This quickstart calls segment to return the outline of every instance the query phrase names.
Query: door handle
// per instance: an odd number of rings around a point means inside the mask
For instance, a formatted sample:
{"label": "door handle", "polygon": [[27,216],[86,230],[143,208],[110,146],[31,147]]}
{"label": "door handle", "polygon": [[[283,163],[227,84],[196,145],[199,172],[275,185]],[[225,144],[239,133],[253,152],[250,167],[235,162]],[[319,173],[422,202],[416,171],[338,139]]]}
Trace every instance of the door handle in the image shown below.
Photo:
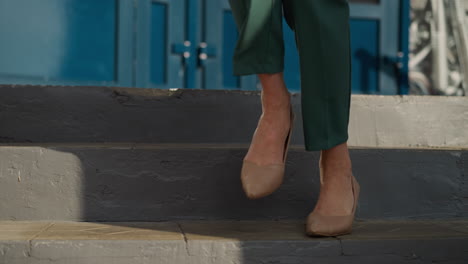
{"label": "door handle", "polygon": [[179,54],[184,58],[184,61],[190,58],[191,56],[191,42],[189,41],[185,41],[182,43],[177,43],[172,45],[172,53]]}
{"label": "door handle", "polygon": [[408,75],[407,57],[402,51],[398,52],[396,56],[389,56],[387,55],[383,57],[383,61],[385,64],[389,64],[393,66],[394,68],[395,73],[398,79],[403,78]]}
{"label": "door handle", "polygon": [[385,63],[389,64],[393,64],[397,69],[402,69],[404,66],[404,61],[405,57],[403,52],[398,52],[396,56],[389,56],[387,55],[383,57]]}
{"label": "door handle", "polygon": [[215,57],[217,53],[216,47],[214,45],[210,45],[205,42],[201,42],[199,45],[198,50],[198,65],[202,67],[206,65],[206,60],[210,57]]}
{"label": "door handle", "polygon": [[408,63],[407,64],[408,59],[407,55],[404,54],[406,53],[399,51],[396,56],[384,56],[383,59],[384,63],[388,64],[393,65],[398,84],[399,84],[401,88],[401,85],[407,83],[409,78],[409,74]]}

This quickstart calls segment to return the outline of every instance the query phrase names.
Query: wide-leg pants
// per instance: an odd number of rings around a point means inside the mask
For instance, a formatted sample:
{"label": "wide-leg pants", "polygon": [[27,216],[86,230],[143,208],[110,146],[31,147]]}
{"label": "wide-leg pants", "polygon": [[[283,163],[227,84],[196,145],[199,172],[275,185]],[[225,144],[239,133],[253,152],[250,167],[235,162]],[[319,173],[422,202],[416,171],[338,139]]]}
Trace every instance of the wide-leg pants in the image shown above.
{"label": "wide-leg pants", "polygon": [[350,32],[349,23],[349,5],[348,0],[229,0],[239,35],[235,48],[233,58],[233,74],[237,76],[262,73],[275,73],[282,72],[284,67],[284,49],[282,19],[284,17],[289,27],[294,31],[296,47],[298,51],[300,63],[301,97],[301,107],[305,147],[307,151],[327,149],[348,141],[348,130],[351,88]]}

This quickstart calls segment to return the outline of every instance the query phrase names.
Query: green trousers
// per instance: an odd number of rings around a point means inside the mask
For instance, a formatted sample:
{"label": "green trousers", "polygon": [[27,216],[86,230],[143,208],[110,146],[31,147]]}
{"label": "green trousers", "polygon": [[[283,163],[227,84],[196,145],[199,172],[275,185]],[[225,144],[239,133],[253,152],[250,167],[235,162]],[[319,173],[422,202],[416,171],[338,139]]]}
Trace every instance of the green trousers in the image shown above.
{"label": "green trousers", "polygon": [[235,48],[233,58],[233,74],[237,76],[262,73],[275,73],[282,72],[284,67],[284,50],[282,21],[283,15],[287,24],[295,32],[295,41],[299,56],[300,63],[301,97],[301,107],[305,147],[306,151],[328,149],[347,141],[351,90],[351,65],[350,50],[349,5],[348,0],[229,0],[239,35]]}

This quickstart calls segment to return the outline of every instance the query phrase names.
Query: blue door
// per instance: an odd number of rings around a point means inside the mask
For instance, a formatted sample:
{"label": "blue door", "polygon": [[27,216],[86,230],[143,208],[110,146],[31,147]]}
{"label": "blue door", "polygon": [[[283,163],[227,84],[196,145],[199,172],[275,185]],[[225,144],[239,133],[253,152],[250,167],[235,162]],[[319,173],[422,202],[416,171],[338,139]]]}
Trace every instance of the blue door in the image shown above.
{"label": "blue door", "polygon": [[[180,65],[166,65],[175,70],[179,69],[179,82],[175,81],[169,86],[176,87],[211,89],[230,89],[255,90],[260,89],[258,79],[254,75],[238,77],[232,75],[232,58],[234,47],[237,37],[237,32],[229,5],[227,0],[188,0],[181,4],[174,0],[171,5],[177,4],[177,10],[185,10],[185,19],[173,20],[166,24],[170,27],[177,28],[177,39],[171,40],[166,43],[167,47],[172,47],[172,52],[168,56],[185,54]],[[407,39],[403,39],[406,43],[402,45],[402,36],[401,27],[408,32],[407,24],[403,24],[406,12],[401,8],[409,8],[409,0],[350,0],[352,61],[352,91],[356,94],[404,94],[404,84],[401,80],[402,70],[407,64]],[[300,91],[299,60],[294,41],[294,34],[283,20],[285,44],[285,80],[289,89],[293,91]],[[160,83],[148,82],[147,78],[138,85],[145,87],[163,87]],[[160,27],[159,32],[160,36],[166,36],[167,29]],[[161,57],[151,57],[156,63],[163,64]],[[152,37],[157,36],[158,30],[152,29]],[[157,1],[142,0],[154,3],[167,2],[162,0]],[[153,45],[152,49],[160,49],[157,45]],[[181,39],[179,30],[183,31]],[[156,22],[151,25],[158,27]],[[179,16],[177,13],[171,16]]]}
{"label": "blue door", "polygon": [[351,41],[352,51],[352,89],[353,93],[364,94],[379,94],[386,95],[406,93],[406,85],[402,80],[404,74],[404,69],[407,68],[408,52],[407,34],[409,29],[407,19],[409,19],[409,0],[398,1],[394,0],[351,0],[350,8],[352,37]]}
{"label": "blue door", "polygon": [[[383,0],[350,0],[350,14],[351,18],[350,25],[351,29],[352,69],[352,92],[355,94],[398,94],[405,93],[405,83],[401,81],[402,75],[405,73],[400,71],[407,67],[407,43],[402,46],[402,39],[405,35],[399,28],[407,29],[408,24],[401,20],[405,17],[407,9],[401,10],[402,7],[409,8],[409,1]],[[292,90],[300,91],[300,78],[298,64],[299,60],[294,43],[294,35],[288,27],[284,26],[286,48],[285,69],[285,79],[288,86]]]}
{"label": "blue door", "polygon": [[0,0],[0,83],[46,84],[87,85],[119,85],[128,86],[132,85],[132,52],[131,41],[133,12],[132,2],[127,0],[40,0]]}
{"label": "blue door", "polygon": [[253,89],[257,81],[255,76],[238,77],[232,75],[231,60],[237,33],[227,0],[138,0],[137,13],[137,64],[136,86],[143,87],[169,88],[174,87],[212,89]]}
{"label": "blue door", "polygon": [[[237,36],[237,32],[229,5],[227,0],[13,0],[0,0],[0,79],[0,83],[52,84],[71,85],[102,85],[156,88],[187,88],[253,90],[259,89],[258,78],[253,75],[239,77],[232,75],[232,56]],[[349,0],[351,9],[352,52],[353,67],[352,78],[353,93],[374,94],[398,94],[405,93],[403,78],[407,64],[407,39],[403,33],[409,29],[403,22],[409,7],[409,0]],[[295,46],[293,33],[283,20],[286,53],[285,60],[285,77],[288,88],[293,91],[300,91],[299,60]]]}
{"label": "blue door", "polygon": [[237,31],[233,16],[227,0],[206,0],[207,3],[204,7],[205,17],[205,23],[206,27],[203,30],[203,41],[216,50],[215,56],[209,58],[203,62],[203,76],[206,81],[205,84],[207,89],[248,90],[256,89],[258,82],[257,77],[253,75],[247,76],[236,76],[232,75],[232,59],[235,43],[237,39]]}
{"label": "blue door", "polygon": [[135,57],[135,82],[133,86],[147,88],[151,87],[158,88],[187,87],[194,84],[187,83],[187,72],[193,72],[192,68],[184,69],[191,61],[191,58],[184,59],[184,54],[191,52],[191,45],[186,45],[188,42],[188,37],[184,22],[185,20],[187,6],[185,0],[137,0],[135,9],[136,17],[135,25],[136,30]]}

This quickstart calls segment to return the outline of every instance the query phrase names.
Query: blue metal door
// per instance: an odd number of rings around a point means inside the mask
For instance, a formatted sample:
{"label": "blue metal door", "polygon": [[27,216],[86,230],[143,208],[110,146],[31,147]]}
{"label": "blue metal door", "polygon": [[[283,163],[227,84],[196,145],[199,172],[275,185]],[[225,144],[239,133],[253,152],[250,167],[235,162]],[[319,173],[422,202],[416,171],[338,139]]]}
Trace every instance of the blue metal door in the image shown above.
{"label": "blue metal door", "polygon": [[352,89],[353,93],[366,94],[379,94],[386,95],[407,93],[407,85],[403,82],[408,59],[407,42],[409,11],[409,1],[405,0],[400,1],[392,0],[350,0],[351,27],[352,35],[351,41],[352,51]]}
{"label": "blue metal door", "polygon": [[207,59],[202,61],[203,69],[204,88],[211,89],[233,89],[250,90],[255,88],[257,84],[257,79],[255,75],[245,76],[236,76],[232,75],[232,58],[235,44],[237,37],[237,31],[233,16],[229,5],[228,0],[207,0],[203,10],[205,14],[204,19],[203,40],[208,46],[212,48],[212,56],[208,56]]}
{"label": "blue metal door", "polygon": [[[232,56],[237,36],[237,32],[229,5],[227,0],[12,0],[0,0],[0,34],[2,38],[0,45],[0,83],[133,86],[140,87],[169,88],[235,89],[250,90],[259,89],[258,79],[254,75],[238,77],[232,75]],[[378,94],[392,94],[405,93],[404,77],[407,66],[407,24],[404,23],[409,6],[409,0],[350,0],[353,63],[352,82],[353,93]],[[283,20],[286,53],[285,60],[285,79],[290,90],[300,91],[299,61],[292,32]]]}
{"label": "blue metal door", "polygon": [[0,83],[7,83],[84,85],[117,85],[128,86],[132,85],[132,53],[131,40],[128,36],[132,36],[132,2],[127,0],[40,0],[0,0],[0,34],[1,38],[0,47]]}
{"label": "blue metal door", "polygon": [[186,14],[186,0],[138,0],[136,8],[136,49],[135,86],[146,88],[152,87],[157,88],[188,87],[192,84],[187,83],[187,72],[191,72],[191,66],[186,72],[183,65],[191,63],[191,59],[184,59],[184,55],[191,51],[190,45],[187,45],[187,35],[184,23]]}
{"label": "blue metal door", "polygon": [[232,55],[237,34],[234,22],[227,0],[138,0],[137,13],[137,52],[136,87],[147,87],[168,88],[172,87],[212,89],[252,89],[258,84],[255,76],[236,77],[232,75]]}
{"label": "blue metal door", "polygon": [[[409,17],[409,0],[400,1],[394,0],[350,0],[350,16],[352,60],[352,93],[357,94],[379,94],[386,95],[407,93],[407,85],[405,81],[407,73],[408,54],[407,47],[408,22],[406,21]],[[293,33],[283,20],[285,36],[286,53],[285,58],[285,80],[290,90],[300,91],[299,59],[295,47]]]}

